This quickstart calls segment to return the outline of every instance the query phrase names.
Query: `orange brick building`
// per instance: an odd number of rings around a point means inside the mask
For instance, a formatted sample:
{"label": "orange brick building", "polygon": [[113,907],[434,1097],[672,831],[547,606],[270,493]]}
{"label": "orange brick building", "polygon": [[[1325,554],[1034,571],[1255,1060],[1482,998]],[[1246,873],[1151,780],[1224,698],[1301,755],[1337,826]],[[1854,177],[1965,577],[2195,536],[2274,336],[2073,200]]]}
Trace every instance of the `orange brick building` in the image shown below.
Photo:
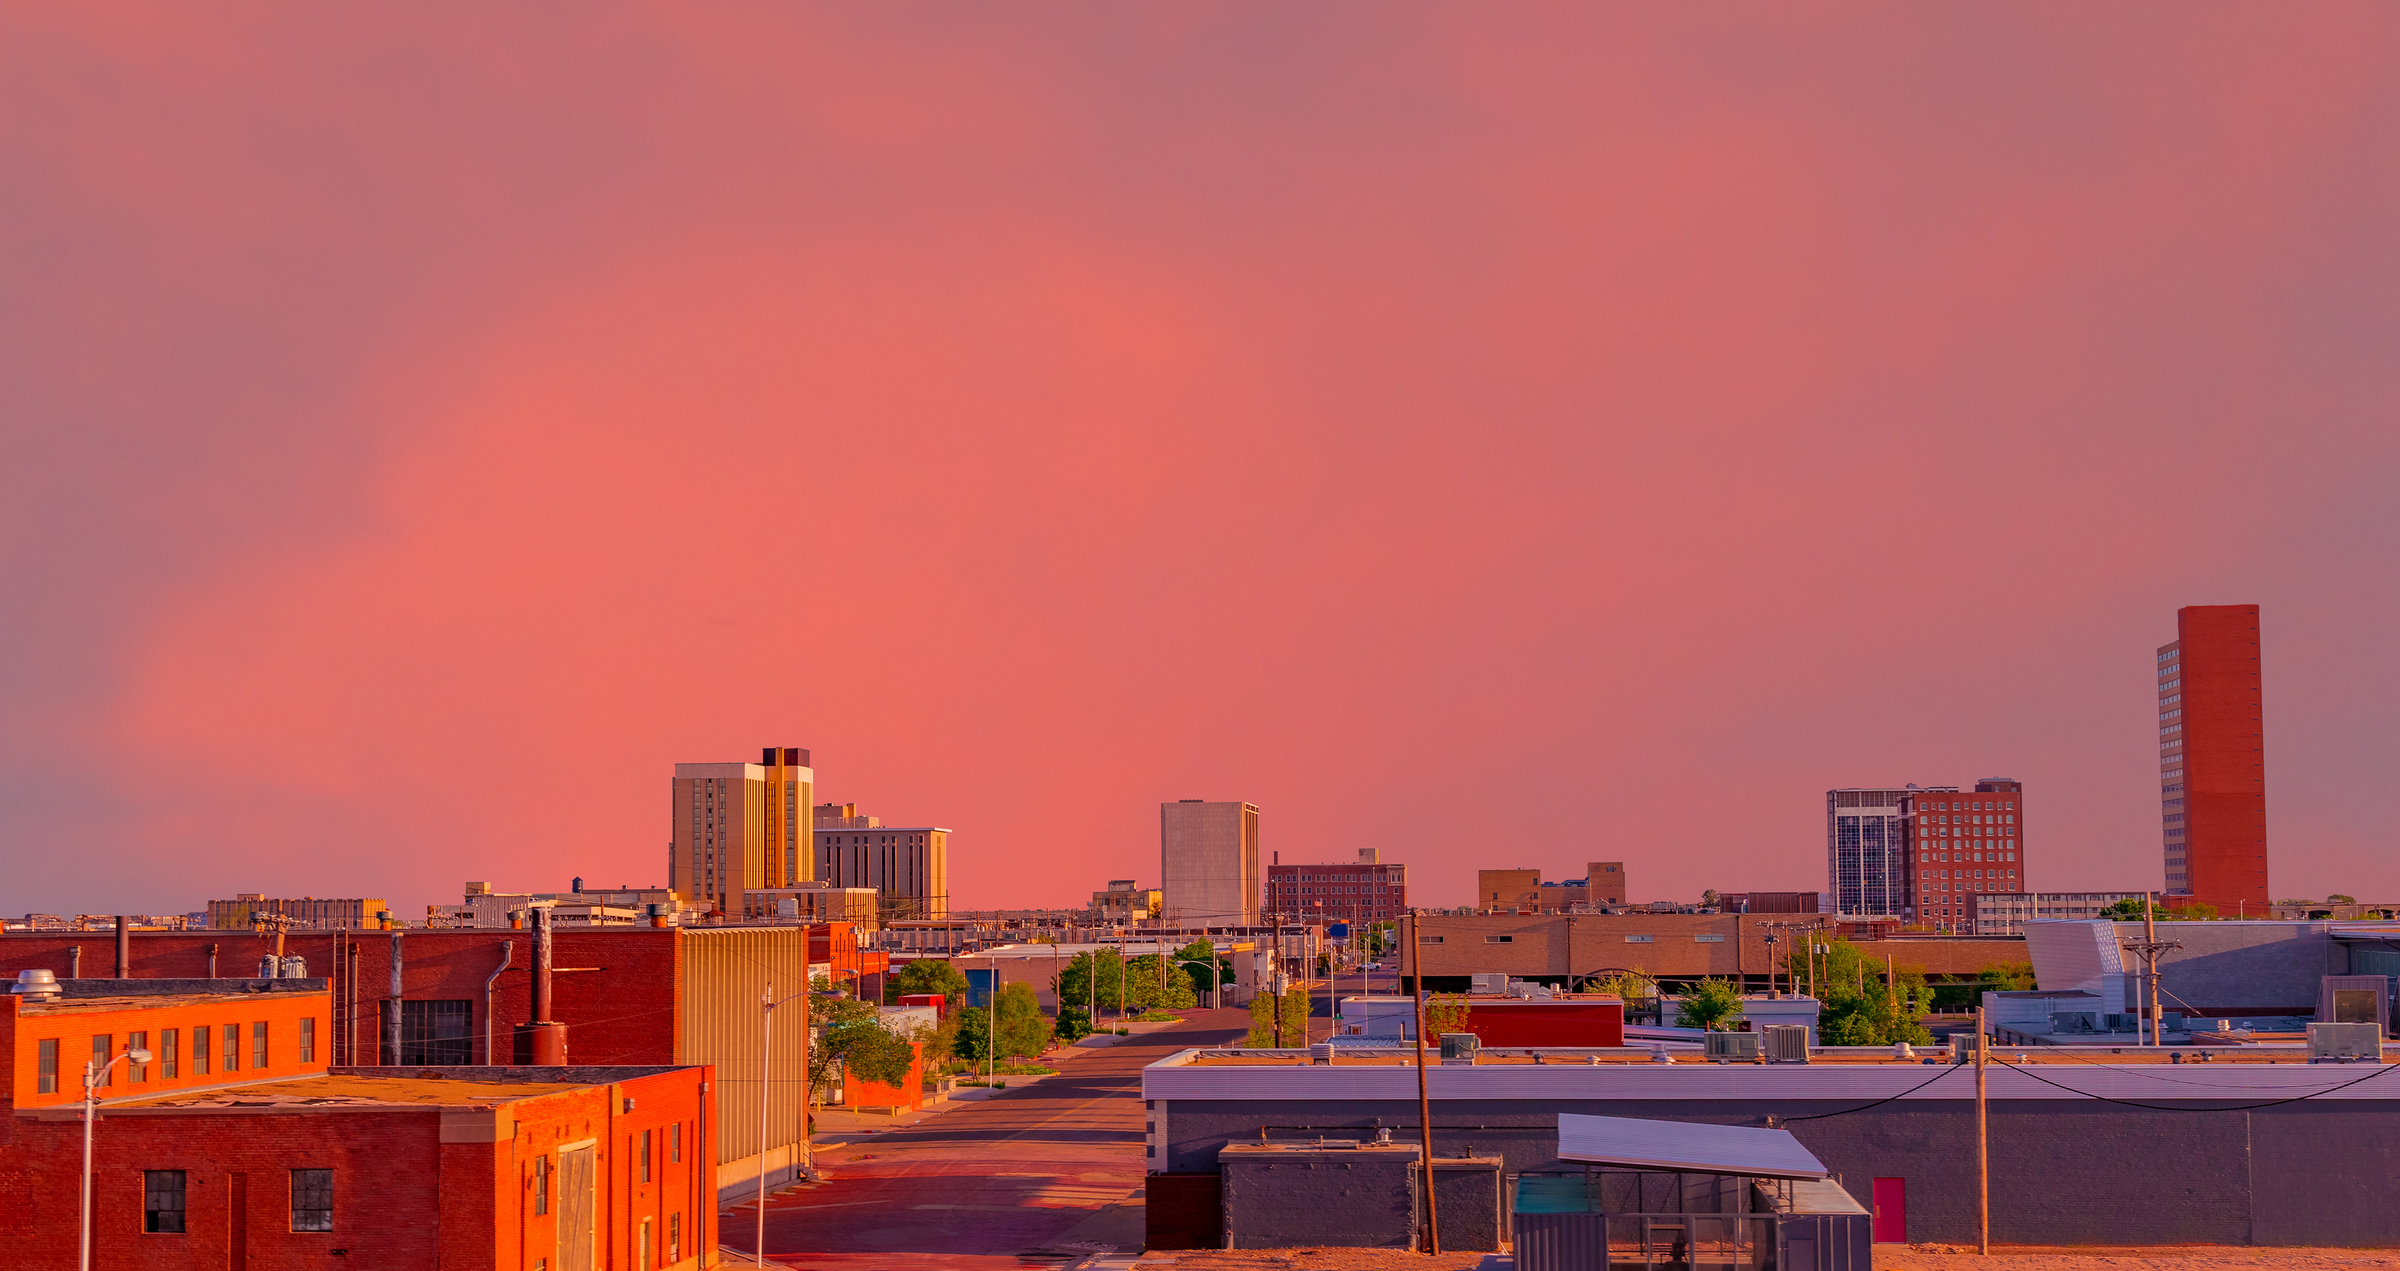
{"label": "orange brick building", "polygon": [[2269,912],[2263,755],[2263,718],[2259,607],[2254,605],[2190,606],[2178,611],[2178,640],[2158,649],[2157,666],[2164,874],[2170,905],[2186,898],[2214,906],[2226,917]]}
{"label": "orange brick building", "polygon": [[140,994],[137,981],[86,982],[104,997],[0,997],[0,1051],[10,1062],[6,1116],[0,1118],[0,1235],[19,1265],[72,1265],[78,1239],[83,1061],[140,1047],[153,1053],[148,1066],[117,1065],[95,1134],[93,1266],[106,1269],[279,1271],[304,1267],[431,1267],[528,1271],[715,1266],[714,1120],[708,1067],[605,1067],[390,1069],[329,1068],[321,1041],[331,998],[309,982],[269,992]]}

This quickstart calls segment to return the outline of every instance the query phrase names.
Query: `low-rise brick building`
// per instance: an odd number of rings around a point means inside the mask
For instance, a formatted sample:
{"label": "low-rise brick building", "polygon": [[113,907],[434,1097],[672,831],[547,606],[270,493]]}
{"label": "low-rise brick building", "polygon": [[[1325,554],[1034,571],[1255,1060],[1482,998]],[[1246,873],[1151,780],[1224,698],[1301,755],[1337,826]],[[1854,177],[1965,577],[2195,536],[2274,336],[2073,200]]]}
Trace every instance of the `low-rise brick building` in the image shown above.
{"label": "low-rise brick building", "polygon": [[270,982],[236,991],[139,992],[141,981],[106,981],[103,996],[0,997],[0,1052],[11,1065],[0,1135],[0,1238],[19,1265],[72,1265],[79,1237],[84,1060],[148,1051],[148,1063],[115,1062],[93,1139],[93,1267],[146,1271],[359,1267],[699,1269],[716,1264],[713,1069],[697,1066],[354,1068],[329,1066],[322,1040],[333,1003],[321,981]]}

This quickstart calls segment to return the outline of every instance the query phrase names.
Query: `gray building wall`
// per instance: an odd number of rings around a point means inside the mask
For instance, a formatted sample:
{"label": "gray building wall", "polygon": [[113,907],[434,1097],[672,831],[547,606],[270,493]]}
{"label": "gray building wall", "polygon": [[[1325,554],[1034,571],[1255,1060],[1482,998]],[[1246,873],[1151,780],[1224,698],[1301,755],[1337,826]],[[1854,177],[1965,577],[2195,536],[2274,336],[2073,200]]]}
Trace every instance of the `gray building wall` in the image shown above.
{"label": "gray building wall", "polygon": [[[1999,1242],[2041,1244],[2225,1243],[2378,1246],[2400,1243],[2400,1102],[2303,1102],[2246,1110],[2215,1110],[2227,1101],[2140,1108],[2088,1100],[2003,1100],[1990,1105],[1992,1233]],[[1435,1155],[1500,1155],[1507,1173],[1572,1168],[1557,1159],[1556,1115],[1562,1112],[1757,1126],[1771,1113],[1836,1174],[1846,1192],[1870,1207],[1875,1177],[1905,1178],[1910,1241],[1967,1242],[1977,1235],[1973,1101],[1911,1099],[1861,1110],[1858,1101],[1446,1101],[1435,1106]],[[1209,1173],[1223,1144],[1280,1137],[1390,1126],[1399,1139],[1416,1134],[1417,1108],[1409,1101],[1158,1101],[1166,1110],[1167,1170]]]}
{"label": "gray building wall", "polygon": [[[2164,1009],[2233,1015],[2314,1014],[2323,976],[2352,974],[2350,953],[2325,922],[2213,922],[2161,922],[2154,925],[2160,940],[2181,942],[2182,948],[2166,952],[2159,961]],[[2107,974],[2123,973],[2125,1000],[2130,1004],[2138,990],[2139,960],[2123,951],[2121,941],[2141,938],[2144,925],[2138,922],[2035,922],[2026,924],[2027,944],[2040,989],[2102,989],[2089,962],[2095,945],[2104,959],[2112,949],[2115,959],[2098,969]]]}

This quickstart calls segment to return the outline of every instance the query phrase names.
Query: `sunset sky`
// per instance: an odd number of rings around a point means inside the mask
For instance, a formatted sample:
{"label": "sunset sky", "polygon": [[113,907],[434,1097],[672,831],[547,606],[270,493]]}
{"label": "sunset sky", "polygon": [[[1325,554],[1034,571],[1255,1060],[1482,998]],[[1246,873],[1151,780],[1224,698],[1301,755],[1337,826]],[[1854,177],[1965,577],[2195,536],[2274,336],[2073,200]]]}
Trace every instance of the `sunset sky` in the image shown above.
{"label": "sunset sky", "polygon": [[10,7],[0,14],[0,912],[182,912],[234,893],[384,897],[408,917],[479,878],[505,891],[665,881],[670,766],[811,748],[821,795],[898,823],[951,826],[954,905],[1077,905],[1112,876],[1157,881],[1160,801],[1248,799],[1283,862],[1347,859],[1368,845],[1412,866],[1413,902],[1466,904],[1475,868],[1626,860],[1634,900],[1823,886],[1826,788],[2022,779],[2035,890],[2160,885],[2153,656],[2185,604],[2262,605],[2272,890],[2400,901],[2391,812],[2400,688],[2400,11],[2388,5],[1423,6],[1378,4]]}

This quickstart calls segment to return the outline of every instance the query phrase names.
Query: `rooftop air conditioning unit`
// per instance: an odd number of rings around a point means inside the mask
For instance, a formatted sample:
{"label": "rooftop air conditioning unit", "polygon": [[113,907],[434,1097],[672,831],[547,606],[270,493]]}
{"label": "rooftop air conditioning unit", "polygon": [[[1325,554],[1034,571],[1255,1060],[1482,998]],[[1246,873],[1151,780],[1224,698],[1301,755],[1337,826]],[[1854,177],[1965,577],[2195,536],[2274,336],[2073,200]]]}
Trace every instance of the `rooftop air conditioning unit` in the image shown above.
{"label": "rooftop air conditioning unit", "polygon": [[1755,1032],[1711,1032],[1704,1034],[1704,1058],[1711,1060],[1750,1060],[1760,1057],[1762,1035]]}
{"label": "rooftop air conditioning unit", "polygon": [[1444,1063],[1457,1062],[1472,1063],[1480,1047],[1480,1037],[1472,1033],[1444,1033],[1439,1036],[1441,1058]]}
{"label": "rooftop air conditioning unit", "polygon": [[2312,1022],[2307,1026],[2310,1059],[2381,1058],[2381,1027],[2372,1023],[2344,1023]]}
{"label": "rooftop air conditioning unit", "polygon": [[1479,994],[1498,994],[1507,992],[1508,976],[1504,973],[1476,973],[1471,976],[1472,991]]}
{"label": "rooftop air conditioning unit", "polygon": [[1762,1029],[1764,1053],[1770,1063],[1806,1063],[1810,1062],[1809,1029],[1805,1024],[1769,1024]]}

